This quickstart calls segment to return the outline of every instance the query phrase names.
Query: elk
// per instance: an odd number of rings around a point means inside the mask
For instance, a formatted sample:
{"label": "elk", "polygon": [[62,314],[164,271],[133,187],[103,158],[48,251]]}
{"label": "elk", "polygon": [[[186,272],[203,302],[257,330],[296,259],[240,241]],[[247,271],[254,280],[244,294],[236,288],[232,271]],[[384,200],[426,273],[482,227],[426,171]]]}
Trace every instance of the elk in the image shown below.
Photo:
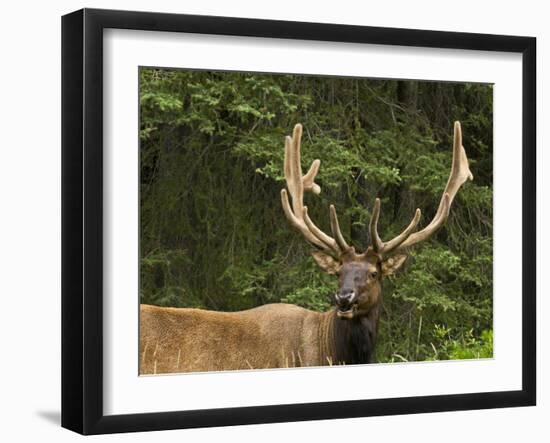
{"label": "elk", "polygon": [[378,223],[380,212],[380,198],[375,199],[369,227],[371,243],[362,254],[346,242],[340,229],[335,205],[329,207],[331,236],[322,231],[310,218],[303,199],[305,193],[320,194],[321,188],[315,181],[320,165],[320,160],[313,161],[307,173],[302,175],[300,155],[302,124],[295,125],[292,137],[286,136],[284,168],[287,189],[281,189],[281,200],[284,213],[290,223],[314,249],[312,256],[322,270],[338,277],[339,287],[334,296],[334,308],[327,312],[317,312],[293,305],[281,303],[270,304],[239,312],[222,312],[185,308],[165,308],[141,304],[140,317],[140,374],[314,366],[370,363],[375,361],[375,349],[381,307],[383,278],[395,273],[406,261],[409,248],[432,237],[444,224],[448,217],[452,203],[460,187],[469,179],[473,179],[462,142],[460,122],[455,122],[451,172],[436,213],[431,222],[420,231],[416,231],[422,212],[417,209],[411,222],[401,233],[391,240],[383,241],[378,234]]}

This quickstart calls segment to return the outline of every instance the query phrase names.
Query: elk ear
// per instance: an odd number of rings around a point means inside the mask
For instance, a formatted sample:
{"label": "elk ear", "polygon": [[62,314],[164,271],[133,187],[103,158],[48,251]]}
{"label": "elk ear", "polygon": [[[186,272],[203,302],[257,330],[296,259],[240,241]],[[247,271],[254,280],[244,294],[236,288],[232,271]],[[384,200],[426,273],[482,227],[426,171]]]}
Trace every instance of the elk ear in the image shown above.
{"label": "elk ear", "polygon": [[324,253],[320,251],[313,251],[312,255],[317,264],[326,272],[332,275],[337,274],[341,267],[341,263],[329,255]]}
{"label": "elk ear", "polygon": [[404,254],[399,254],[401,255],[396,255],[385,260],[381,263],[382,275],[387,276],[394,274],[404,263],[408,257],[408,256]]}

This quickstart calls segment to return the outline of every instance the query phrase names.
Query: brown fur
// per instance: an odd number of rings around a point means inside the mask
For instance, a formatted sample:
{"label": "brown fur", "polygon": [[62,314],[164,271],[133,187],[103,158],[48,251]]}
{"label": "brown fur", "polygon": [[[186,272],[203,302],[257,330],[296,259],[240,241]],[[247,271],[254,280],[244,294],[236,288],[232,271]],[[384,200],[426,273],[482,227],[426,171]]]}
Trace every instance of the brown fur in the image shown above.
{"label": "brown fur", "polygon": [[338,319],[334,310],[324,313],[315,312],[293,305],[280,303],[266,305],[249,310],[232,313],[183,308],[164,308],[148,305],[141,305],[140,317],[140,374],[152,374],[200,371],[212,371],[310,366],[319,366],[346,363],[337,361],[337,346],[334,323],[347,321]]}

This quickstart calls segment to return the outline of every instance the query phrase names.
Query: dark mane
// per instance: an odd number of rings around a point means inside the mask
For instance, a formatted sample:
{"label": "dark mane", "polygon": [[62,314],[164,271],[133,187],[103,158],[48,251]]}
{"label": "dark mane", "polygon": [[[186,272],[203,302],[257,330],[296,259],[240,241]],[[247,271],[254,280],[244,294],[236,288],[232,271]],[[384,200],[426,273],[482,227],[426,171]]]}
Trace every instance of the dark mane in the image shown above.
{"label": "dark mane", "polygon": [[377,315],[370,315],[352,319],[342,319],[334,315],[333,321],[334,357],[333,364],[362,364],[374,362],[374,350],[375,346],[377,325],[376,324]]}

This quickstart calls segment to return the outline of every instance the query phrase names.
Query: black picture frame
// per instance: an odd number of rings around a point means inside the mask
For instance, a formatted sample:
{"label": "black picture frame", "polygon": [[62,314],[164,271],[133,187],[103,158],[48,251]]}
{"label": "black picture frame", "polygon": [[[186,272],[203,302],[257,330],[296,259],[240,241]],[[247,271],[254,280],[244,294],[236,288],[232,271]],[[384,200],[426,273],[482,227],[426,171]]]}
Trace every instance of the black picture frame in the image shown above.
{"label": "black picture frame", "polygon": [[[62,426],[83,434],[92,434],[326,419],[535,405],[536,399],[536,129],[536,38],[525,37],[386,28],[158,13],[83,9],[64,16],[62,20]],[[103,86],[103,31],[108,28],[189,33],[361,43],[432,48],[447,48],[518,53],[522,55],[523,82],[522,113],[522,193],[523,197],[522,268],[522,330],[522,390],[510,391],[296,404],[289,404],[122,415],[103,415],[103,317],[102,281],[103,257]]]}

